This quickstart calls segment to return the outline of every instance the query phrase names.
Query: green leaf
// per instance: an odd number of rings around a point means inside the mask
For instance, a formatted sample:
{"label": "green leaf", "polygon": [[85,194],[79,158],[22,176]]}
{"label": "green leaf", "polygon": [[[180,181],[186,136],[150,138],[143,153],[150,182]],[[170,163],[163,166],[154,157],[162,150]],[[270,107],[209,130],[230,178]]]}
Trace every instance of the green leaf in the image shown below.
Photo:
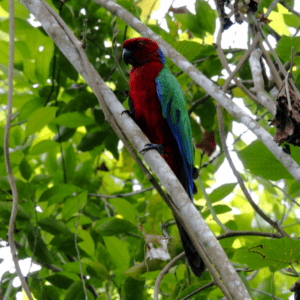
{"label": "green leaf", "polygon": [[[213,207],[215,211],[216,214],[225,214],[223,213],[231,212],[232,208],[226,205],[214,205]],[[209,210],[207,210],[202,213],[201,213],[203,218],[205,219],[211,214]]]}
{"label": "green leaf", "polygon": [[211,46],[209,46],[201,45],[200,43],[192,41],[178,41],[174,43],[173,42],[173,46],[175,50],[176,50],[186,58],[187,60],[192,61],[199,57],[201,54],[202,53],[206,56],[210,55],[209,54],[208,50],[209,52],[211,50]]}
{"label": "green leaf", "polygon": [[175,37],[176,36],[178,35],[178,27],[177,25],[167,13],[165,16],[165,18],[167,22],[168,27],[170,31],[170,34]]}
{"label": "green leaf", "polygon": [[33,112],[42,107],[43,107],[45,100],[46,99],[41,98],[33,97],[33,99],[25,102],[25,104],[21,107],[20,112],[18,116],[19,120],[23,120],[28,119]]}
{"label": "green leaf", "polygon": [[[83,284],[81,280],[71,284],[71,285],[67,290],[65,295],[64,300],[68,300],[85,299],[85,294],[83,288]],[[87,289],[86,291],[88,295],[88,300],[93,300],[95,299],[89,290]]]}
{"label": "green leaf", "polygon": [[[19,1],[15,1],[14,6],[15,6],[14,8],[15,18],[19,20],[20,20],[19,18],[26,20],[27,19],[30,17],[30,13],[28,9],[20,2]],[[9,10],[9,1],[1,1],[1,7],[8,12]],[[1,21],[0,23],[1,25]]]}
{"label": "green leaf", "polygon": [[136,228],[130,221],[129,223],[129,221],[113,217],[106,219],[104,222],[102,221],[99,226],[96,227],[98,233],[99,232],[101,235],[106,236],[110,236],[129,232],[137,229]]}
{"label": "green leaf", "polygon": [[182,28],[185,30],[190,30],[196,37],[201,38],[202,38],[205,33],[202,29],[195,15],[191,13],[187,13],[189,14],[174,14],[175,19],[180,23],[182,24]]}
{"label": "green leaf", "polygon": [[207,132],[211,132],[213,129],[215,116],[216,114],[216,108],[214,103],[212,99],[210,98],[209,98],[202,104],[197,107],[195,111],[198,115],[200,117],[200,121],[201,125]]}
{"label": "green leaf", "polygon": [[32,170],[30,165],[26,159],[27,158],[23,158],[23,159],[20,164],[19,167],[20,172],[23,178],[28,181],[30,178],[32,174]]}
{"label": "green leaf", "polygon": [[70,144],[66,149],[64,153],[65,172],[66,174],[67,182],[70,182],[74,175],[76,166],[76,155],[74,151],[74,148],[72,144]]}
{"label": "green leaf", "polygon": [[103,239],[105,243],[105,245],[116,268],[123,272],[127,270],[129,267],[130,256],[127,243],[124,241],[120,241],[118,238],[114,237],[108,237],[104,236]]}
{"label": "green leaf", "polygon": [[64,275],[68,273],[66,272],[62,271],[64,272],[59,272],[47,277],[46,276],[46,280],[52,284],[53,285],[59,288],[64,289],[68,289],[70,285],[74,282],[74,280],[70,278],[71,277]]}
{"label": "green leaf", "polygon": [[85,135],[80,142],[77,147],[78,150],[83,151],[83,152],[92,150],[95,147],[102,144],[105,139],[107,135],[106,133],[101,131],[96,131],[98,132],[95,132]]}
{"label": "green leaf", "polygon": [[[179,299],[181,299],[187,296],[198,289],[204,286],[205,285],[211,283],[207,280],[201,280],[201,282],[196,283],[192,284],[186,288],[182,291],[180,293],[178,296]],[[202,291],[201,292],[201,296],[208,295],[211,291],[211,288],[207,288]],[[211,298],[206,296],[205,299],[208,299]],[[202,299],[204,299],[203,297]]]}
{"label": "green leaf", "polygon": [[64,271],[75,273],[79,274],[81,272],[81,268],[82,266],[82,271],[83,275],[88,275],[86,271],[86,267],[87,265],[85,263],[81,262],[81,267],[80,264],[78,261],[73,261],[75,262],[69,262],[65,263],[62,267]]}
{"label": "green leaf", "polygon": [[195,140],[196,143],[200,143],[202,139],[202,133],[200,125],[192,118],[190,118],[191,127],[192,131],[192,135]]}
{"label": "green leaf", "polygon": [[95,121],[91,118],[82,113],[76,112],[69,112],[60,115],[51,122],[55,124],[56,124],[70,128],[76,128],[82,126],[87,126],[95,123]]}
{"label": "green leaf", "polygon": [[283,35],[277,44],[276,51],[276,52],[281,59],[285,62],[289,62],[291,59],[291,48],[294,47],[294,53],[295,53],[299,52],[300,48],[300,37],[288,37],[284,35]]}
{"label": "green leaf", "polygon": [[27,236],[29,244],[31,251],[33,251],[35,256],[40,259],[45,263],[48,264],[52,264],[54,263],[54,259],[51,253],[48,249],[47,246],[41,236],[40,231],[36,228],[32,227]]}
{"label": "green leaf", "polygon": [[44,285],[43,288],[44,292],[43,290],[43,295],[44,299],[46,297],[50,300],[56,300],[60,298],[60,294],[58,289],[56,287],[49,285]]}
{"label": "green leaf", "polygon": [[44,34],[39,33],[38,35],[39,39],[35,41],[38,43],[35,45],[37,50],[34,57],[36,65],[35,73],[36,77],[39,81],[41,84],[46,85],[48,79],[50,74],[50,63],[52,59],[54,48],[54,44],[52,40],[47,36],[42,35]]}
{"label": "green leaf", "polygon": [[248,265],[250,269],[260,269],[267,266],[269,267],[273,267],[277,270],[286,267],[292,263],[296,263],[299,264],[300,260],[300,241],[292,239],[288,237],[285,237],[281,239],[264,239],[257,243],[257,242],[247,249],[237,250],[234,256],[233,260],[238,262],[244,264]]}
{"label": "green leaf", "polygon": [[123,0],[118,0],[117,3],[128,11],[136,17],[139,18],[142,11],[143,10],[139,7],[134,5],[132,2]]}
{"label": "green leaf", "polygon": [[30,155],[39,155],[49,151],[50,149],[52,150],[59,146],[57,143],[51,140],[43,140],[39,142],[32,147],[29,152]]}
{"label": "green leaf", "polygon": [[158,233],[161,220],[163,219],[164,210],[166,209],[166,204],[158,194],[155,194],[149,202],[146,210],[148,214],[147,219],[147,225],[148,223],[150,228],[153,231],[148,233],[154,233],[156,229]]}
{"label": "green leaf", "polygon": [[275,156],[265,147],[261,141],[257,140],[242,150],[238,152],[238,156],[244,165],[245,169],[249,169],[252,174],[262,176],[263,178],[276,181],[284,178],[291,179],[292,177],[285,167],[281,164]]}
{"label": "green leaf", "polygon": [[105,117],[103,112],[102,109],[95,107],[93,110],[93,114],[96,122],[98,125],[102,127],[105,120]]}
{"label": "green leaf", "polygon": [[58,142],[63,142],[67,141],[75,134],[76,130],[77,129],[72,128],[68,128],[64,126],[61,126],[59,129],[59,134],[56,134],[53,139],[53,141]]}
{"label": "green leaf", "polygon": [[109,273],[106,267],[100,263],[99,262],[91,261],[87,267],[87,272],[92,276],[97,277],[103,280],[109,279]]}
{"label": "green leaf", "polygon": [[[65,54],[60,53],[57,63],[59,68],[66,76],[75,81],[79,80],[78,79],[78,73],[76,69],[74,67],[64,55]],[[66,8],[67,10],[67,7]]]}
{"label": "green leaf", "polygon": [[195,6],[196,13],[197,19],[200,24],[201,28],[202,28],[207,32],[213,35],[215,30],[215,22],[216,16],[215,12],[206,1],[202,0],[197,0]]}
{"label": "green leaf", "polygon": [[285,22],[287,26],[293,27],[297,29],[300,25],[300,17],[294,14],[283,14],[283,17]]}
{"label": "green leaf", "polygon": [[228,183],[230,184],[225,184],[215,189],[209,196],[211,202],[214,203],[219,201],[223,199],[231,193],[233,193],[232,192],[237,184],[238,183]]}
{"label": "green leaf", "polygon": [[79,237],[83,239],[84,240],[77,245],[89,255],[92,257],[94,255],[95,249],[95,244],[92,237],[91,236],[89,232],[80,228],[77,228],[77,233]]}
{"label": "green leaf", "polygon": [[[62,209],[62,214],[64,219],[68,219],[69,218],[74,214],[80,211],[84,203],[87,203],[87,192],[85,191],[77,195],[71,197],[66,200]],[[67,196],[71,196],[73,193],[70,195]]]}
{"label": "green leaf", "polygon": [[[59,250],[63,252],[64,252],[65,255],[77,256],[78,254],[75,247],[75,238],[74,234],[67,234],[63,235],[56,236],[51,240],[50,244],[54,246]],[[82,240],[83,239],[78,236],[77,241],[77,243],[81,242]],[[77,279],[76,277],[75,280]]]}
{"label": "green leaf", "polygon": [[140,300],[144,299],[145,281],[146,280],[138,280],[131,277],[127,277],[123,286],[122,294],[123,294],[125,299],[128,300],[133,300],[140,299]]}
{"label": "green leaf", "polygon": [[[12,202],[6,202],[0,201],[0,215],[3,217],[9,218],[12,210]],[[18,204],[17,219],[20,220],[29,220],[31,216],[31,214],[26,211],[20,204]]]}
{"label": "green leaf", "polygon": [[39,226],[44,230],[54,235],[65,234],[66,234],[70,233],[70,229],[61,221],[51,217],[47,218],[41,219],[38,221]]}
{"label": "green leaf", "polygon": [[67,184],[58,184],[48,189],[44,192],[42,194],[39,199],[39,202],[48,201],[49,205],[51,204],[63,202],[63,201],[66,197],[71,196],[78,191],[78,188],[75,186]]}
{"label": "green leaf", "polygon": [[28,120],[25,133],[27,137],[32,134],[40,130],[56,117],[55,116],[55,115],[58,108],[56,107],[42,107],[32,113]]}
{"label": "green leaf", "polygon": [[127,220],[131,222],[133,224],[137,224],[137,212],[133,205],[129,202],[126,200],[122,198],[114,198],[109,200],[109,201],[115,208],[117,213],[123,216],[125,220]]}
{"label": "green leaf", "polygon": [[75,98],[73,99],[69,102],[67,104],[63,110],[64,114],[66,112],[70,112],[79,111],[77,112],[82,113],[85,111],[89,108],[92,108],[98,105],[98,101],[95,95],[87,91],[83,90],[76,94]]}

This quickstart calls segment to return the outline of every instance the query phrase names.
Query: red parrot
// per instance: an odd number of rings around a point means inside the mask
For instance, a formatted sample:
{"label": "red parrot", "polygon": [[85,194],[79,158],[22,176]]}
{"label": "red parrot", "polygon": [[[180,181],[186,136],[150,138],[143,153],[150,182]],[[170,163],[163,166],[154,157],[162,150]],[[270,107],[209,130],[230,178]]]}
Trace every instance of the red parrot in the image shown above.
{"label": "red parrot", "polygon": [[[141,153],[156,148],[166,161],[178,178],[192,201],[195,188],[193,180],[194,160],[194,151],[192,139],[190,122],[186,107],[185,98],[179,83],[169,70],[166,64],[165,57],[155,41],[145,38],[135,38],[124,41],[123,45],[123,52],[122,54],[124,62],[132,65],[129,82],[130,89],[129,100],[130,114],[151,142],[151,144],[147,144]],[[199,278],[206,267],[205,266],[195,247],[181,224],[175,218],[179,231],[184,249],[193,273]]]}

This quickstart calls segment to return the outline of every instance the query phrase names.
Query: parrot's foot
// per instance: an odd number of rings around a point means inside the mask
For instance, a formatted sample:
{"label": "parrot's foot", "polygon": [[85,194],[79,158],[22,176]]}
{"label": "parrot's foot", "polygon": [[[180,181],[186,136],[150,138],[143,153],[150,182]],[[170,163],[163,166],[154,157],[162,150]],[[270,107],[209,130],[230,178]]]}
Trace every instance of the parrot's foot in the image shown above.
{"label": "parrot's foot", "polygon": [[121,115],[123,115],[125,113],[129,115],[133,120],[134,118],[134,113],[129,110],[126,110],[122,111]]}
{"label": "parrot's foot", "polygon": [[143,147],[145,148],[141,150],[140,153],[142,154],[150,150],[157,150],[161,155],[164,150],[164,146],[162,145],[150,143],[151,144],[147,144]]}

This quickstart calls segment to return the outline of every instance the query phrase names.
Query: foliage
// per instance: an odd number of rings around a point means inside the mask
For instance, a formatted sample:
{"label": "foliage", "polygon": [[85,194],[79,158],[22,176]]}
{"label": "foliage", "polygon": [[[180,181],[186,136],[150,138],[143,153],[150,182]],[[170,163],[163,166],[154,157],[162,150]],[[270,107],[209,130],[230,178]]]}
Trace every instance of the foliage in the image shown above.
{"label": "foliage", "polygon": [[[145,237],[140,230],[140,223],[147,234],[170,236],[169,249],[172,258],[181,252],[182,248],[172,214],[155,190],[123,196],[136,190],[151,187],[149,182],[107,123],[96,99],[83,79],[20,2],[16,1],[13,119],[10,135],[10,157],[19,195],[19,202],[15,235],[19,259],[31,258],[41,268],[28,276],[29,285],[35,299],[84,299],[84,292],[80,277],[81,267],[85,279],[88,299],[152,299],[155,279],[166,262],[159,260],[145,262]],[[80,39],[84,39],[89,60],[127,109],[127,96],[129,68],[119,59],[124,38],[139,36],[123,22],[92,1],[73,0],[65,2],[50,0],[51,4]],[[280,240],[243,235],[224,239],[220,241],[235,266],[244,268],[240,275],[246,282],[249,271],[258,270],[249,283],[253,299],[270,299],[256,290],[285,299],[292,294],[287,290],[295,281],[292,271],[299,271],[299,242],[286,237]],[[300,233],[295,201],[299,198],[299,186],[288,172],[263,144],[257,140],[249,144],[242,136],[233,146],[245,168],[243,178],[252,195],[257,198],[259,207],[272,218],[278,220],[288,235],[298,238]],[[157,2],[151,7],[148,0],[135,5],[133,1],[121,0],[117,2],[143,21],[208,76],[221,86],[226,78],[212,41],[216,28],[216,13],[205,0],[196,0],[195,13],[166,13],[168,31],[163,29],[150,16]],[[1,102],[0,123],[0,238],[6,242],[12,202],[12,196],[6,172],[3,150],[3,140],[6,117],[8,54],[8,0],[0,1],[0,98]],[[211,189],[210,198],[221,221],[232,230],[273,232],[273,228],[254,212],[237,184],[233,181]],[[214,131],[218,147],[213,159],[202,154],[201,149],[196,149],[196,166],[201,169],[201,177],[206,188],[215,184],[215,174],[224,163],[216,115],[215,100],[209,97],[193,109],[192,118],[193,135],[197,143],[201,141],[202,133]],[[199,280],[188,272],[183,261],[179,261],[163,279],[160,288],[163,293],[160,299],[179,299],[210,282],[211,278],[207,271]],[[274,18],[280,18],[280,22],[269,23],[272,30],[285,33],[278,41],[276,51],[282,62],[290,61],[290,48],[294,45],[295,53],[299,53],[300,37],[291,36],[291,27],[299,28],[300,19],[278,3],[274,11]],[[167,58],[168,66],[180,83],[185,94],[188,109],[206,94],[202,88],[191,83],[191,79]],[[273,135],[275,130],[269,127],[267,120],[271,118],[264,108],[255,106],[243,92],[234,88],[230,93],[248,106],[252,113],[262,117],[260,123]],[[199,186],[195,204],[215,234],[223,233],[213,220]],[[195,295],[192,299],[219,299],[223,294],[214,286]],[[0,280],[3,296],[17,273],[6,272]],[[231,49],[232,57],[227,59],[229,63],[237,63],[246,50]],[[226,133],[231,136],[234,119],[224,111]],[[252,79],[249,64],[238,73],[241,80]],[[294,59],[294,75],[299,86],[300,82],[299,56]],[[299,149],[291,146],[292,156],[299,162]],[[268,7],[272,1],[261,1],[260,8]],[[9,299],[13,299],[20,287],[14,287]],[[81,264],[75,244],[76,235]],[[230,200],[225,203],[224,198],[230,195]]]}

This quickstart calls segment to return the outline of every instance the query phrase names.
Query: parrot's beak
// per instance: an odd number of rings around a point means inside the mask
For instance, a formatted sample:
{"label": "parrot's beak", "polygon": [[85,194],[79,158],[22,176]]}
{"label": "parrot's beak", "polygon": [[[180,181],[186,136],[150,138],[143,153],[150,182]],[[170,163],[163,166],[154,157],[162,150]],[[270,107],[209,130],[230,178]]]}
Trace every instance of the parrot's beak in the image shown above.
{"label": "parrot's beak", "polygon": [[126,65],[130,64],[131,65],[135,66],[139,65],[139,64],[134,54],[134,51],[126,49],[127,48],[124,48],[122,53],[122,57]]}
{"label": "parrot's beak", "polygon": [[129,64],[132,57],[133,56],[133,52],[125,48],[124,48],[122,53],[122,57],[126,65],[128,65]]}

